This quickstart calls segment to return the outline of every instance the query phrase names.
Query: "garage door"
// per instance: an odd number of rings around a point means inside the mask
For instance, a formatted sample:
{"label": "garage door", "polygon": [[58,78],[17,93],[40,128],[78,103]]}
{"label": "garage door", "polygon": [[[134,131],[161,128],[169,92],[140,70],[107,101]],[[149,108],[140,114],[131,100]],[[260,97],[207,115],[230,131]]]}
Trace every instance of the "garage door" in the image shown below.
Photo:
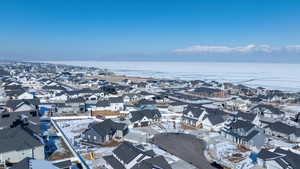
{"label": "garage door", "polygon": [[149,126],[149,122],[141,122],[141,125],[142,127]]}

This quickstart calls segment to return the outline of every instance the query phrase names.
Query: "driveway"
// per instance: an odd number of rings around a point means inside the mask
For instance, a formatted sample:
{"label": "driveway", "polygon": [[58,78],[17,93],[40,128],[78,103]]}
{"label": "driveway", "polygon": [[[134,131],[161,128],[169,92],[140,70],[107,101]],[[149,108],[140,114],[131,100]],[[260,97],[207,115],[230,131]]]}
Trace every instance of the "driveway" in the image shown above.
{"label": "driveway", "polygon": [[152,143],[156,145],[162,149],[188,162],[193,165],[199,169],[214,169],[207,160],[204,155],[203,151],[205,150],[206,144],[204,141],[199,139],[195,136],[187,134],[179,133],[161,133],[163,134],[158,134],[153,137],[152,142]]}

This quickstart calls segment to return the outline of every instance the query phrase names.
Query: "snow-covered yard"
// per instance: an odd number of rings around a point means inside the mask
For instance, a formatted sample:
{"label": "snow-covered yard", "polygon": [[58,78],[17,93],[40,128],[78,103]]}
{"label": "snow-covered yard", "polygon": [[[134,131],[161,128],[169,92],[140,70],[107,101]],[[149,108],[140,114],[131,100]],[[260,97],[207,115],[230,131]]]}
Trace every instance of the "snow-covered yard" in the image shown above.
{"label": "snow-covered yard", "polygon": [[272,146],[273,147],[277,147],[288,148],[290,149],[297,145],[296,143],[289,143],[283,140],[277,139],[279,138],[273,138],[275,139],[271,139],[268,143],[268,145]]}
{"label": "snow-covered yard", "polygon": [[[57,121],[58,126],[60,127],[62,131],[71,142],[73,147],[78,151],[85,160],[88,165],[92,168],[96,168],[103,165],[105,162],[102,156],[111,155],[112,151],[117,147],[108,147],[92,146],[88,146],[80,144],[80,134],[86,129],[87,129],[89,124],[96,121],[101,121],[96,119],[77,119],[75,120],[61,120]],[[140,128],[131,128],[128,133],[124,138],[124,140],[129,141],[135,143],[144,144],[145,148],[149,149],[153,149],[153,151],[159,155],[163,155],[169,163],[174,163],[180,159],[170,154],[154,145],[148,143],[147,139],[150,139],[154,135],[158,133],[169,131],[176,131],[177,128],[181,128],[179,124],[171,122],[162,122],[162,123],[148,127]],[[91,158],[90,153],[94,154],[92,160]],[[176,128],[174,130],[174,123]]]}
{"label": "snow-covered yard", "polygon": [[81,134],[85,129],[87,129],[89,124],[96,121],[95,119],[79,119],[77,120],[63,120],[57,121],[57,123],[67,137],[71,140],[73,140],[75,136],[77,136]]}
{"label": "snow-covered yard", "polygon": [[226,166],[237,169],[244,168],[249,168],[253,166],[249,157],[251,152],[252,151],[242,151],[234,144],[229,141],[225,140],[219,140],[218,143],[213,144],[209,144],[208,149],[208,156],[213,160],[219,161],[220,162]]}

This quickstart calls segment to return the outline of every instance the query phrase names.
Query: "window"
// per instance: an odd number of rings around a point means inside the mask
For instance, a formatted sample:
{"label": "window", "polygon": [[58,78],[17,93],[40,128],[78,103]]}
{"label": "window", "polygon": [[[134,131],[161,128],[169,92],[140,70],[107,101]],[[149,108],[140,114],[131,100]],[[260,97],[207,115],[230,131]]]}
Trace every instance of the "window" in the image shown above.
{"label": "window", "polygon": [[94,136],[94,140],[97,140],[97,136]]}

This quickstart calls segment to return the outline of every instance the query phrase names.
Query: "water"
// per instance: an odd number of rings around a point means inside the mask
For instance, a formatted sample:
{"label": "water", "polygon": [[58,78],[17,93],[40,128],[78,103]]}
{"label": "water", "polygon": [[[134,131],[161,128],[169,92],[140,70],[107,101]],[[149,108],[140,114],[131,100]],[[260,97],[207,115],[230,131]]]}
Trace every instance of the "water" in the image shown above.
{"label": "water", "polygon": [[252,63],[225,63],[203,62],[108,62],[86,61],[61,61],[57,62],[49,62],[51,63],[72,65],[79,66],[90,66],[109,69],[116,73],[118,75],[137,76],[144,77],[165,78],[170,79],[195,80],[197,79],[202,80],[214,80],[222,82],[230,82],[247,85],[252,87],[256,87],[260,86],[272,89],[278,89],[288,91],[300,91],[300,64],[282,64]]}

